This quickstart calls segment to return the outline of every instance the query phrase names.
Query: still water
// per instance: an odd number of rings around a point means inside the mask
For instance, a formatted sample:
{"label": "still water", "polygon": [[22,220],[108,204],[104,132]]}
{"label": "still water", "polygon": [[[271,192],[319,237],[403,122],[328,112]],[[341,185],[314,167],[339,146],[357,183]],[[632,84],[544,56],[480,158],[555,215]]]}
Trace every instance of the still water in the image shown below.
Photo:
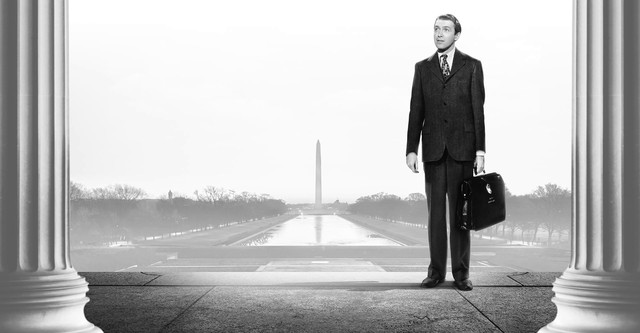
{"label": "still water", "polygon": [[322,246],[328,245],[333,246],[360,246],[364,245],[387,246],[400,246],[401,244],[362,227],[336,215],[309,215],[307,216],[300,216],[273,227],[264,232],[241,241],[235,244],[241,246]]}

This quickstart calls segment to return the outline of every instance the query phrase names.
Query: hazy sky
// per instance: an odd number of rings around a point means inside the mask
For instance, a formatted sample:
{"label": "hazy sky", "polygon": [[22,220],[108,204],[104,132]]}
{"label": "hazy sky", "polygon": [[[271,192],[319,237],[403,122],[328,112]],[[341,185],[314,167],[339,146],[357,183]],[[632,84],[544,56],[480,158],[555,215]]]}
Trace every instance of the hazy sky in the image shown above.
{"label": "hazy sky", "polygon": [[550,181],[569,188],[571,180],[571,75],[572,1],[341,1],[69,0],[71,179],[91,188],[119,183],[144,188],[152,198],[172,191],[188,195],[208,185],[271,195],[291,203],[314,202],[315,145],[318,138],[322,145],[324,201],[355,201],[358,197],[384,191],[402,196],[424,190],[423,173],[414,175],[405,165],[406,131],[414,64],[435,52],[431,31],[435,17],[446,12],[458,16],[463,30],[456,47],[483,62],[486,95],[487,171],[500,171],[513,194],[525,194]]}

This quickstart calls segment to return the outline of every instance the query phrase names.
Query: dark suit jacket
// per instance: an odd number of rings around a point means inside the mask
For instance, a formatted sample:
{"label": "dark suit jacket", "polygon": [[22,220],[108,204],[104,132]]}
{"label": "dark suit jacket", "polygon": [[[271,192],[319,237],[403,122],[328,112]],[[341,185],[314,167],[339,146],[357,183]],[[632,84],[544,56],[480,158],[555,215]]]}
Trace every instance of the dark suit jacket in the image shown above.
{"label": "dark suit jacket", "polygon": [[485,97],[481,62],[463,53],[456,49],[450,75],[445,82],[442,74],[437,53],[415,65],[415,70],[410,107],[406,154],[413,152],[417,153],[420,140],[422,137],[422,162],[430,162],[439,160],[443,155],[445,148],[453,159],[460,161],[473,161],[477,150],[486,151],[485,144],[484,112],[483,107]]}

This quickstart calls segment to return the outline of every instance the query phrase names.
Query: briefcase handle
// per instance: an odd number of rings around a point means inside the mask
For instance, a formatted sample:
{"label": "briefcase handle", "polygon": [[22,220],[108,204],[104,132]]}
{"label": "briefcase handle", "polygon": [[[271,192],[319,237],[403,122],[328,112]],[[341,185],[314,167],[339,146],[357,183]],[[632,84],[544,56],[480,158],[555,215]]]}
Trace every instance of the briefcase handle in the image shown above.
{"label": "briefcase handle", "polygon": [[[464,199],[468,199],[470,196],[472,192],[472,190],[470,186],[464,181],[463,181],[460,186],[460,193],[462,194],[463,198]],[[486,173],[486,171],[483,171],[482,174],[477,175],[473,176],[473,178],[486,176],[491,174],[493,173]],[[487,183],[486,180],[485,183]]]}

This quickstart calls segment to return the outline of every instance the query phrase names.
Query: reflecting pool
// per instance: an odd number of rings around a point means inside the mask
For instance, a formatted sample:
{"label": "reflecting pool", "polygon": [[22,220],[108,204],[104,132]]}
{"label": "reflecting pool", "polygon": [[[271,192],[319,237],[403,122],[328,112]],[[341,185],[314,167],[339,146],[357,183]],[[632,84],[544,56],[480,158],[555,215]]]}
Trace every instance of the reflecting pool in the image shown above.
{"label": "reflecting pool", "polygon": [[302,215],[271,228],[259,234],[251,236],[234,244],[241,246],[322,246],[326,245],[335,246],[361,246],[365,245],[382,246],[401,246],[402,244],[385,237],[375,232],[362,227],[336,215]]}

